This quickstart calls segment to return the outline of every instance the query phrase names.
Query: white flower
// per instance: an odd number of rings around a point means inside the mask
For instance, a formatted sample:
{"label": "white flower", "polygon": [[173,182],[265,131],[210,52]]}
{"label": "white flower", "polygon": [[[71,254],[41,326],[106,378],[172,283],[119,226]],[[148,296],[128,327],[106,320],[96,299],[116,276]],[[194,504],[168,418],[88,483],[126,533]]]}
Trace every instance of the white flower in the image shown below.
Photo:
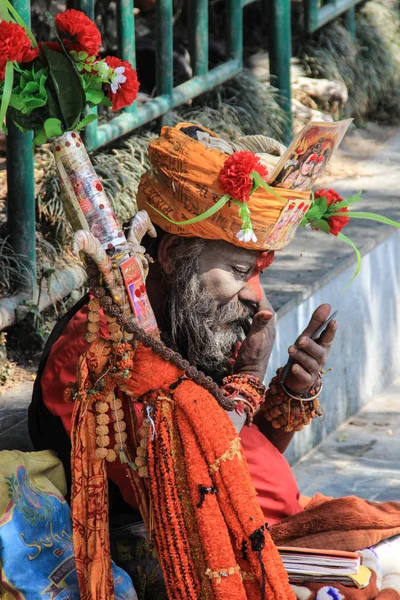
{"label": "white flower", "polygon": [[112,78],[111,87],[112,93],[116,93],[121,84],[122,84],[126,82],[126,76],[124,75],[125,69],[124,65],[119,67],[114,68],[114,74]]}
{"label": "white flower", "polygon": [[257,242],[257,238],[255,234],[253,229],[249,228],[247,229],[243,229],[238,232],[236,236],[239,241],[247,243],[251,241],[251,242],[255,243]]}

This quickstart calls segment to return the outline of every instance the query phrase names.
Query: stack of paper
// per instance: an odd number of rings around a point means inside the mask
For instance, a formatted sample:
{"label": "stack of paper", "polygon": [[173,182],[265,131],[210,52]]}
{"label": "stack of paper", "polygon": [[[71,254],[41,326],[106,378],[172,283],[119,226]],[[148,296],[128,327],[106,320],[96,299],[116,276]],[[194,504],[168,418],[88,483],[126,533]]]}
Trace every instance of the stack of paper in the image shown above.
{"label": "stack of paper", "polygon": [[290,583],[298,583],[308,581],[324,583],[341,583],[348,586],[352,586],[362,588],[368,585],[371,575],[371,571],[360,564],[360,557],[357,553],[331,550],[319,550],[306,548],[284,547],[278,547],[283,563],[289,576]]}

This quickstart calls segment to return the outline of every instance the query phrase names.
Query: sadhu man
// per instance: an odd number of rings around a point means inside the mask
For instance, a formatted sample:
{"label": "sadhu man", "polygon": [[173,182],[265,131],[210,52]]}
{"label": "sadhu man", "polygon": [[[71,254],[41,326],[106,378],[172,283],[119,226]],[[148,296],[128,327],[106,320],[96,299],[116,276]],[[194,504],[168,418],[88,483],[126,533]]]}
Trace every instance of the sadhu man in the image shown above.
{"label": "sadhu man", "polygon": [[[320,305],[311,317],[308,326],[288,350],[294,362],[283,382],[281,369],[267,388],[263,383],[275,336],[273,311],[260,284],[260,275],[274,259],[274,250],[281,250],[291,239],[311,205],[310,192],[271,189],[265,182],[270,156],[280,145],[260,136],[241,139],[233,146],[197,125],[185,124],[166,129],[150,144],[149,157],[152,167],[141,179],[137,199],[139,208],[146,210],[157,229],[157,237],[146,236],[143,242],[151,258],[146,288],[162,336],[159,342],[136,327],[129,331],[106,289],[94,280],[91,297],[85,297],[54,329],[41,362],[30,412],[30,432],[36,447],[57,450],[72,481],[71,501],[76,561],[82,597],[106,600],[112,597],[109,563],[107,477],[110,483],[110,525],[125,525],[110,536],[116,559],[131,575],[140,598],[222,599],[379,597],[376,575],[368,586],[370,596],[351,595],[343,585],[327,596],[320,583],[291,589],[274,543],[347,550],[367,547],[400,532],[400,507],[393,502],[382,506],[355,499],[334,500],[319,496],[304,506],[294,477],[283,453],[296,433],[318,416],[323,371],[338,326],[333,320],[315,342],[310,337],[329,316],[330,305]],[[346,215],[334,216],[334,203],[342,200],[328,189],[326,223],[337,233],[348,221]]]}

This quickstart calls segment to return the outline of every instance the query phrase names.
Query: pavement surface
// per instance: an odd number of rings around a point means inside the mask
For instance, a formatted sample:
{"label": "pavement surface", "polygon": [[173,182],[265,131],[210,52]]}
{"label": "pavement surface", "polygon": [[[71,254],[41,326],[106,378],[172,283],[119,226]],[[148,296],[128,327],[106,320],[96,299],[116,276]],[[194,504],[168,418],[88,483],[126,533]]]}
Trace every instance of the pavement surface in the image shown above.
{"label": "pavement surface", "polygon": [[370,500],[381,502],[391,500],[400,501],[400,378],[359,412],[344,423],[318,446],[302,458],[293,468],[301,493],[307,496],[320,492],[328,496],[339,497],[346,495],[355,495]]}

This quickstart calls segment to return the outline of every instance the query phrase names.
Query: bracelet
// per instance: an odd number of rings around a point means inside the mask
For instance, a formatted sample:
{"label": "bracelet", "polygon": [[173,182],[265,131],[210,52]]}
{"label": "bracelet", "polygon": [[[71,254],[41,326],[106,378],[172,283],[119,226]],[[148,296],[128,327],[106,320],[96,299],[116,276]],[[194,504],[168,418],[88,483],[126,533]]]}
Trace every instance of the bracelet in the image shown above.
{"label": "bracelet", "polygon": [[251,425],[256,412],[265,399],[266,391],[265,387],[258,377],[243,373],[230,375],[224,378],[222,382],[222,390],[227,397],[235,402],[235,410],[239,415],[246,411],[246,425]]}
{"label": "bracelet", "polygon": [[262,408],[264,416],[271,424],[273,428],[278,429],[282,428],[286,432],[300,431],[313,419],[323,416],[323,412],[320,406],[318,398],[322,389],[321,379],[318,391],[313,388],[307,394],[295,396],[286,390],[280,380],[282,368],[280,368],[272,380],[266,393],[265,402]]}
{"label": "bracelet", "polygon": [[321,374],[318,374],[318,385],[316,386],[314,385],[309,391],[304,394],[299,394],[295,395],[288,390],[282,381],[279,382],[281,386],[286,395],[293,399],[305,402],[309,402],[319,398],[323,388],[323,383],[322,379]]}

